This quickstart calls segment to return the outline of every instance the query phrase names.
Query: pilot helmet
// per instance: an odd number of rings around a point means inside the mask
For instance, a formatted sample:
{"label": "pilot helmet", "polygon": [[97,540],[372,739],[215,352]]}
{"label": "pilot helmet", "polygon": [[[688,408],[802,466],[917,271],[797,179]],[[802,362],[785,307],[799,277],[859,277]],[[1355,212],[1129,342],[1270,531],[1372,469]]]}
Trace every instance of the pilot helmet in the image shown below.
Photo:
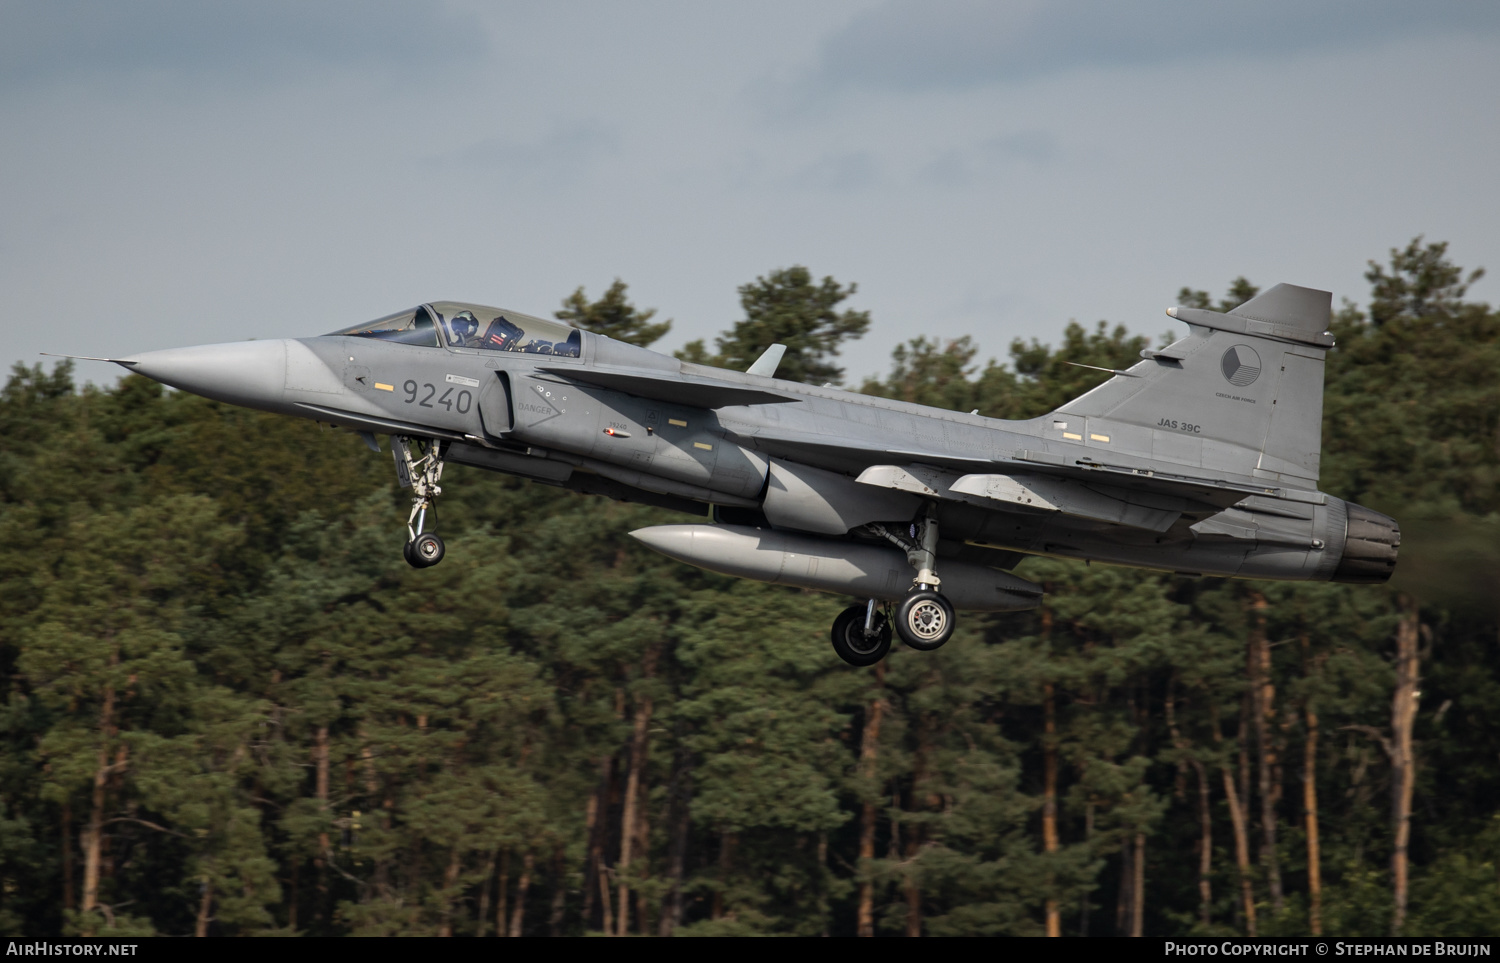
{"label": "pilot helmet", "polygon": [[450,325],[455,335],[461,342],[466,341],[473,337],[477,331],[479,324],[472,312],[465,310],[455,315]]}

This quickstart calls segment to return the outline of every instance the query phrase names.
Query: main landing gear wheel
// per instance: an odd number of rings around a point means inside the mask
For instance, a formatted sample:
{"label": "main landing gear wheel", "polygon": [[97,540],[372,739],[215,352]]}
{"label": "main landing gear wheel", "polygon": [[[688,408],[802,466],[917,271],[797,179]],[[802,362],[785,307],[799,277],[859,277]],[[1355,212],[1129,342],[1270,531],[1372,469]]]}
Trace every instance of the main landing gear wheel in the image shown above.
{"label": "main landing gear wheel", "polygon": [[445,552],[445,546],[441,538],[436,533],[423,533],[414,540],[407,543],[403,550],[404,558],[415,568],[425,568],[436,564],[442,560]]}
{"label": "main landing gear wheel", "polygon": [[885,657],[891,647],[892,633],[890,623],[883,612],[876,612],[870,620],[872,632],[867,635],[865,629],[869,613],[867,605],[854,605],[844,610],[835,620],[832,630],[832,644],[837,655],[849,665],[864,667],[874,665]]}
{"label": "main landing gear wheel", "polygon": [[953,607],[943,595],[929,590],[918,590],[910,593],[901,603],[896,612],[896,630],[905,644],[920,651],[936,650],[948,641],[954,630],[956,622]]}

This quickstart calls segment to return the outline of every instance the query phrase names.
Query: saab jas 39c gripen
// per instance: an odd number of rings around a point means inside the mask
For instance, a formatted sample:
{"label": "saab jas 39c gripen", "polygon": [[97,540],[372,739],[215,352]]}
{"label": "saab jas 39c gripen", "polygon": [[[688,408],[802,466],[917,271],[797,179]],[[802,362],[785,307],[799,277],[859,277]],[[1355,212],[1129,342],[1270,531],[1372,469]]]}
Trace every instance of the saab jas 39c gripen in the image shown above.
{"label": "saab jas 39c gripen", "polygon": [[1189,332],[1050,414],[1026,421],[1004,421],[774,378],[784,347],[774,344],[744,373],[689,363],[554,321],[475,304],[436,302],[319,337],[186,347],[111,360],[164,384],[232,404],[303,417],[356,431],[378,453],[377,435],[390,435],[398,479],[414,493],[404,556],[416,568],[442,560],[443,540],[426,528],[446,461],[507,473],[563,488],[683,511],[704,521],[644,528],[631,535],[670,558],[719,573],[858,598],[833,624],[833,647],[851,665],[872,665],[888,653],[893,629],[913,649],[934,650],[950,639],[957,611],[1012,611],[1038,606],[1043,589],[1011,571],[1026,554],[1081,559],[1189,574],[1244,578],[1382,583],[1394,570],[1400,534],[1394,519],[1318,491],[1324,357],[1331,346],[1329,293],[1282,283],[1227,313],[1183,306],[1168,310]]}

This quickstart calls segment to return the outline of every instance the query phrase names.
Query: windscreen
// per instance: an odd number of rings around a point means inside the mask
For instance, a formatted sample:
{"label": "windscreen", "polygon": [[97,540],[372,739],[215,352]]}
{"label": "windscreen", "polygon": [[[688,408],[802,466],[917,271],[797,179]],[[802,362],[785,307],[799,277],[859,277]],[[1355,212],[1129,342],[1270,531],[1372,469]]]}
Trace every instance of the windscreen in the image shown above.
{"label": "windscreen", "polygon": [[425,308],[420,307],[380,318],[373,321],[332,332],[328,336],[342,336],[363,337],[423,346],[438,346],[437,335],[431,318]]}
{"label": "windscreen", "polygon": [[578,358],[581,353],[581,332],[560,322],[541,319],[503,309],[459,302],[435,302],[429,306],[439,319],[445,341],[451,347],[550,355],[559,357]]}

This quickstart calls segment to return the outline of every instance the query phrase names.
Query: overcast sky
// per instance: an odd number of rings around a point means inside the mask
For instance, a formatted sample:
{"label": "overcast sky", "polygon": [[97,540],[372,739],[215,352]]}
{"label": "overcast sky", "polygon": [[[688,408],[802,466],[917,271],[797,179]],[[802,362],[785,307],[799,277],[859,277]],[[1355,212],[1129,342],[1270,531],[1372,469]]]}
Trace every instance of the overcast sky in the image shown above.
{"label": "overcast sky", "polygon": [[[1184,283],[1220,293],[1233,277],[1300,283],[1364,302],[1364,263],[1419,234],[1448,242],[1459,264],[1500,268],[1500,2],[1366,0],[1146,0],[533,3],[202,0],[0,2],[0,364],[37,360],[37,351],[111,355],[191,343],[318,334],[431,299],[471,300],[547,316],[580,283],[593,295],[620,276],[636,301],[676,321],[664,347],[715,334],[741,316],[736,286],[794,262],[860,287],[850,305],[873,312],[872,332],[844,354],[850,380],[886,369],[891,347],[916,335],[975,335],[985,355],[1003,356],[1012,337],[1054,340],[1066,321],[1106,319],[1154,336],[1173,325],[1161,313]],[[115,368],[85,363],[82,377],[112,381]],[[1498,301],[1492,277],[1471,294]]]}

